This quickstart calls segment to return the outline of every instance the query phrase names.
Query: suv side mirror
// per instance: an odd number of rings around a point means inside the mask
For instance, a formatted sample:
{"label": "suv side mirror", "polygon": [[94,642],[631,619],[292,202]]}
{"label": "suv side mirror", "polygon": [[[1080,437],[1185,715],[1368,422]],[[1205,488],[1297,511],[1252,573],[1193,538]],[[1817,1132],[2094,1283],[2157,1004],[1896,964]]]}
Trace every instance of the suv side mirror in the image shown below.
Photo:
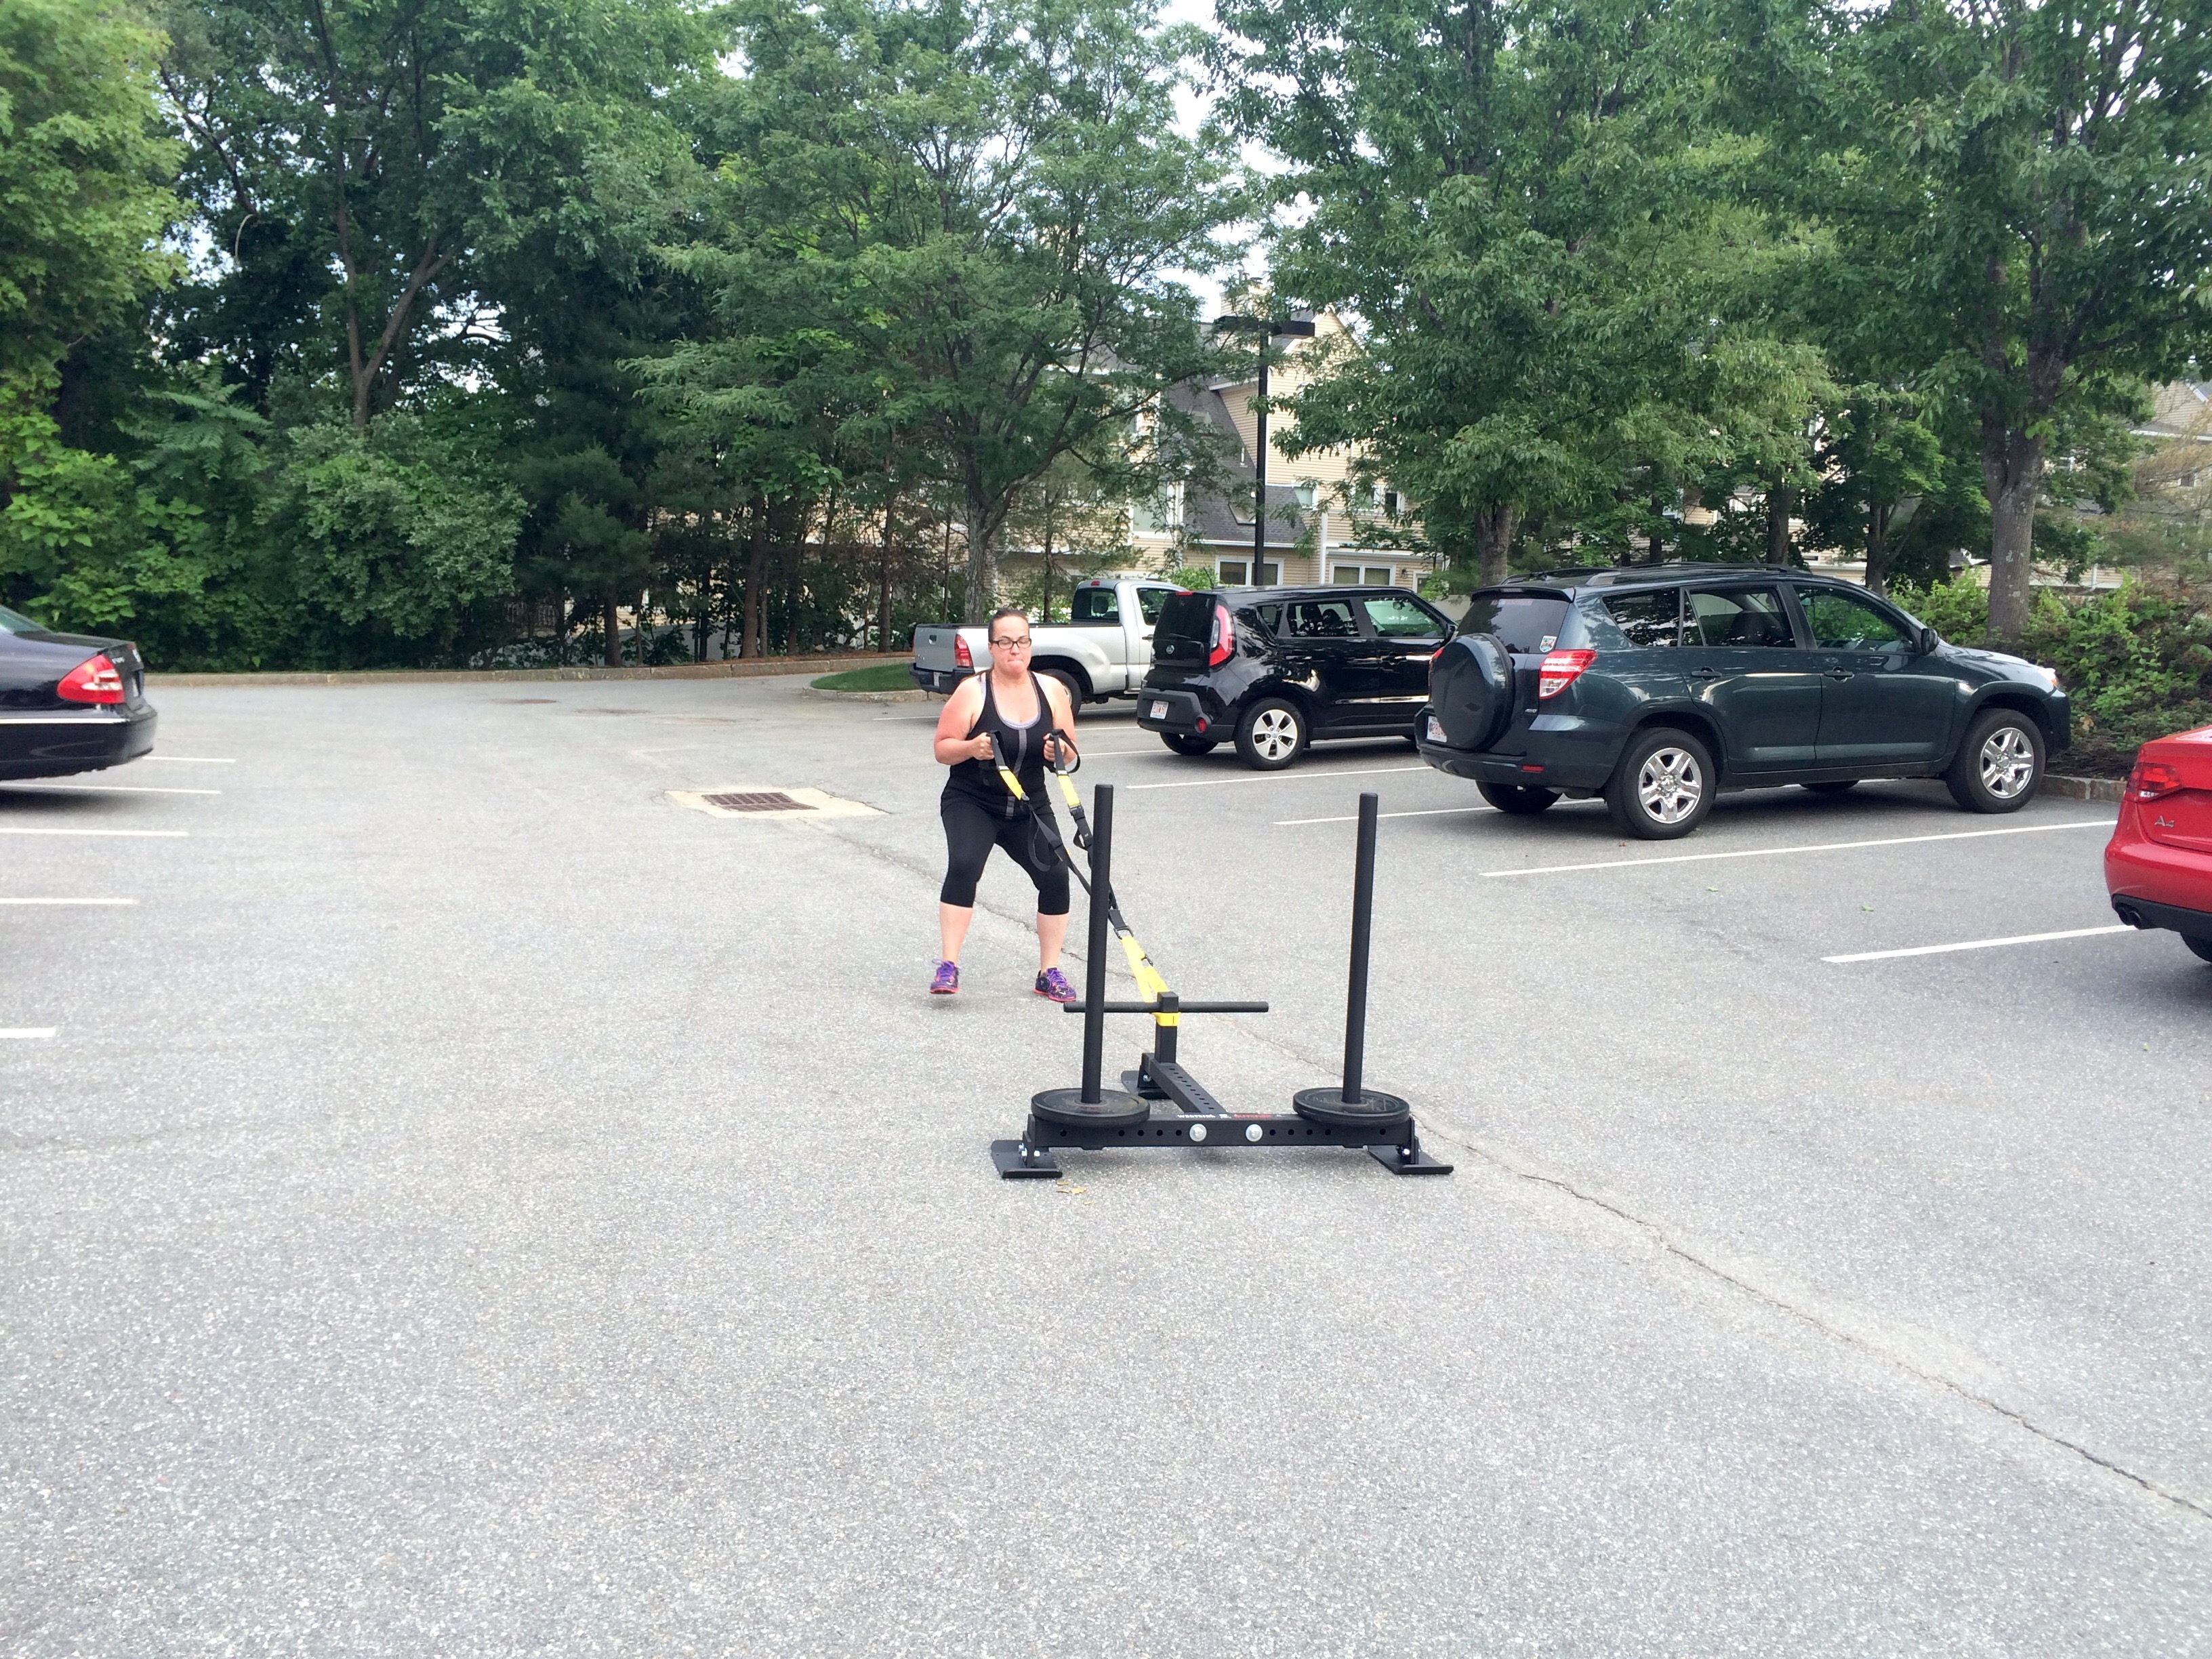
{"label": "suv side mirror", "polygon": [[1918,647],[1919,653],[1924,655],[1933,653],[1943,643],[1940,635],[1933,628],[1924,626],[1919,630]]}

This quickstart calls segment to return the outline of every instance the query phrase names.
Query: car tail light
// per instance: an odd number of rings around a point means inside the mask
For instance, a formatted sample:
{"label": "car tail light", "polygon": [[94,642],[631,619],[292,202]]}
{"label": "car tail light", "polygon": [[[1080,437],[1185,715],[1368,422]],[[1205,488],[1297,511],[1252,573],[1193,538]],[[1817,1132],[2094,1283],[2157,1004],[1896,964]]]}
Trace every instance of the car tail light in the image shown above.
{"label": "car tail light", "polygon": [[1597,653],[1592,648],[1554,649],[1545,655],[1540,665],[1538,691],[1540,700],[1549,699],[1563,691],[1589,667]]}
{"label": "car tail light", "polygon": [[2139,761],[2133,768],[2127,780],[2126,794],[2129,799],[2142,801],[2155,799],[2179,791],[2184,786],[2178,767],[2160,763]]}
{"label": "car tail light", "polygon": [[1218,667],[1229,661],[1236,649],[1234,627],[1230,611],[1225,605],[1217,603],[1210,640],[1207,662],[1208,667]]}
{"label": "car tail light", "polygon": [[99,653],[80,664],[60,680],[55,690],[59,696],[70,702],[91,704],[120,704],[126,699],[120,672],[106,654]]}
{"label": "car tail light", "polygon": [[957,667],[972,671],[974,665],[971,650],[963,636],[955,635],[955,653]]}

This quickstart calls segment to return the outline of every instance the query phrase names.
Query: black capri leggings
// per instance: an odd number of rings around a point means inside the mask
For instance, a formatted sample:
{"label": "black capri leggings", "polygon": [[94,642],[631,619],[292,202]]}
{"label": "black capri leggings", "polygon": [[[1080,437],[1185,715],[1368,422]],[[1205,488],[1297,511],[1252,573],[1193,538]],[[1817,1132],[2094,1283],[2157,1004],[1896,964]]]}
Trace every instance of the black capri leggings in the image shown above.
{"label": "black capri leggings", "polygon": [[[1039,915],[1066,915],[1070,908],[1070,889],[1066,868],[1054,854],[1026,810],[1012,820],[1002,818],[980,803],[950,793],[941,799],[941,811],[948,847],[948,868],[940,893],[941,902],[965,908],[974,906],[978,881],[994,846],[1003,848],[1030,876],[1037,889]],[[1040,817],[1051,817],[1050,807],[1039,804]]]}

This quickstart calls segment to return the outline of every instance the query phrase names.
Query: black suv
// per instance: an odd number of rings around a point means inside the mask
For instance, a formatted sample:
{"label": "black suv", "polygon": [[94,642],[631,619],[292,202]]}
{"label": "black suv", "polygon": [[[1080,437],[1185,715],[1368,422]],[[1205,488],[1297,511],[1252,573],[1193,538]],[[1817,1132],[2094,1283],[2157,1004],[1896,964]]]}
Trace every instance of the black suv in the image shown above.
{"label": "black suv", "polygon": [[1949,644],[1904,611],[1839,579],[1737,565],[1671,565],[1550,572],[1479,592],[1436,661],[1416,743],[1431,766],[1474,781],[1492,805],[1515,814],[1540,813],[1562,796],[1603,795],[1622,830],[1647,840],[1686,836],[1705,817],[1718,789],[1797,784],[1820,793],[1843,793],[1864,778],[1942,777],[1961,807],[1986,813],[2016,811],[2035,795],[2046,757],[2070,742],[2069,702],[2053,672],[2013,656]]}
{"label": "black suv", "polygon": [[1414,723],[1428,698],[1430,659],[1453,632],[1444,615],[1407,591],[1380,586],[1316,586],[1176,593],[1163,605],[1152,641],[1152,665],[1139,694],[1139,723],[1182,755],[1202,755],[1232,737],[1245,763],[1264,770],[1289,766],[1316,739],[1413,736]]}

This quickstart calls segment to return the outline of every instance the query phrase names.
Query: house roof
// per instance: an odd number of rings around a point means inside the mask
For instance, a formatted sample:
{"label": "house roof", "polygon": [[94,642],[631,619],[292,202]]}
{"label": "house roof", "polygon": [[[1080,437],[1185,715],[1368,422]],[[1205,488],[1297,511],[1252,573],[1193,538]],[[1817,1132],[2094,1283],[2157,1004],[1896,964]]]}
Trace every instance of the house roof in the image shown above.
{"label": "house roof", "polygon": [[2134,429],[2137,436],[2167,439],[2193,437],[2212,442],[2212,381],[2182,380],[2158,386],[2153,392],[2154,412],[2148,422]]}
{"label": "house roof", "polygon": [[[1170,396],[1178,408],[1200,416],[1237,448],[1237,458],[1224,468],[1227,476],[1249,489],[1256,472],[1243,448],[1243,439],[1218,386],[1180,387]],[[1187,505],[1191,527],[1204,542],[1251,546],[1253,534],[1252,521],[1240,518],[1230,498],[1209,492],[1194,495]],[[1271,482],[1266,488],[1267,531],[1265,547],[1271,551],[1289,553],[1312,514],[1299,504],[1297,483],[1279,484]]]}

